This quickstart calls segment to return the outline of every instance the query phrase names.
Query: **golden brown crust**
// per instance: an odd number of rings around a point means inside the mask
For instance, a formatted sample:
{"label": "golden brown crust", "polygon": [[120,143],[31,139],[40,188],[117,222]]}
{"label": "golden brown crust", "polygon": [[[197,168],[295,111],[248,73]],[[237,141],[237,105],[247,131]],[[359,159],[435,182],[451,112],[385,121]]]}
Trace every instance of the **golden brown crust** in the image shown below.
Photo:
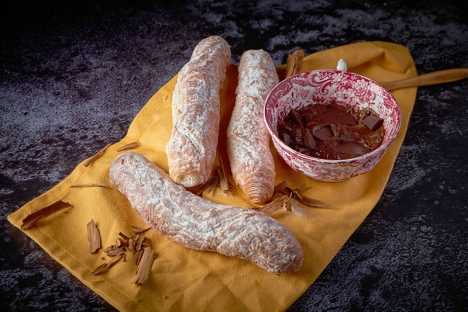
{"label": "golden brown crust", "polygon": [[233,178],[251,201],[257,204],[262,204],[269,200],[273,193],[276,173],[273,158],[269,146],[270,138],[263,120],[263,110],[264,102],[269,92],[279,81],[274,64],[268,53],[262,50],[249,50],[242,55],[239,65],[238,86],[236,90],[236,102],[227,131],[227,149]]}
{"label": "golden brown crust", "polygon": [[220,92],[225,78],[227,66],[229,65],[231,54],[229,45],[224,39],[218,36],[211,36],[199,42],[195,48],[189,62],[180,70],[173,94],[172,105],[172,112],[173,124],[171,137],[166,147],[166,153],[168,158],[169,174],[174,181],[187,187],[192,187],[205,183],[211,173],[216,156],[216,151],[218,140],[220,116]]}

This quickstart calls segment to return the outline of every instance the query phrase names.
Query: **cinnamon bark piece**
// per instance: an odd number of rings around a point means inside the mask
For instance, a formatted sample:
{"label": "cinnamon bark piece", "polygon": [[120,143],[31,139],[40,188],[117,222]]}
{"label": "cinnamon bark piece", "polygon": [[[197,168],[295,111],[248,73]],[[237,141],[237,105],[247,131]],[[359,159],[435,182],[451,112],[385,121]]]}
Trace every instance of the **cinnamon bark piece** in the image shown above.
{"label": "cinnamon bark piece", "polygon": [[88,236],[89,249],[90,253],[94,253],[99,249],[101,248],[101,239],[100,232],[95,223],[93,219],[87,224],[87,238]]}
{"label": "cinnamon bark piece", "polygon": [[23,223],[21,227],[22,230],[26,230],[31,228],[37,225],[37,222],[61,210],[72,206],[67,202],[61,201],[63,200],[58,200],[58,201],[35,212],[30,214],[25,218],[23,219]]}
{"label": "cinnamon bark piece", "polygon": [[301,67],[302,69],[302,64],[304,56],[304,51],[302,50],[296,50],[288,56],[287,63],[287,67],[286,71],[285,78],[287,78],[293,75],[300,73]]}

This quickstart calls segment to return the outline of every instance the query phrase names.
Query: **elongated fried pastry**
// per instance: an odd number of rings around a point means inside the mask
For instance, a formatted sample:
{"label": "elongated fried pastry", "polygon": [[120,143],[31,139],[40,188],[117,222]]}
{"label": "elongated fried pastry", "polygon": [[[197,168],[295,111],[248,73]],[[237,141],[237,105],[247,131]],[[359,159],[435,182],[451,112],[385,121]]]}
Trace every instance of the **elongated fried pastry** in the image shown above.
{"label": "elongated fried pastry", "polygon": [[216,151],[218,140],[220,116],[220,92],[225,79],[227,66],[229,65],[231,54],[229,45],[224,39],[218,36],[211,36],[199,42],[195,48],[189,61],[179,72],[172,100],[172,135],[166,146],[166,153],[168,158],[169,174],[174,181],[187,187],[192,187],[205,183],[211,174],[216,156]]}
{"label": "elongated fried pastry", "polygon": [[129,201],[131,205],[148,225],[183,246],[195,250],[217,252],[224,255],[247,260],[270,272],[277,273],[290,273],[297,272],[302,267],[303,253],[300,245],[293,233],[285,226],[271,217],[263,213],[249,209],[217,204],[195,195],[176,183],[161,169],[141,155],[134,152],[127,152],[118,156],[111,165],[110,174],[111,181]]}
{"label": "elongated fried pastry", "polygon": [[265,99],[270,91],[279,81],[275,67],[269,54],[262,50],[247,50],[242,56],[238,68],[238,85],[236,91],[236,101],[227,131],[227,148],[233,179],[251,201],[257,204],[262,204],[269,200],[273,193],[276,176],[274,162],[269,145],[270,137],[263,120],[263,109]]}

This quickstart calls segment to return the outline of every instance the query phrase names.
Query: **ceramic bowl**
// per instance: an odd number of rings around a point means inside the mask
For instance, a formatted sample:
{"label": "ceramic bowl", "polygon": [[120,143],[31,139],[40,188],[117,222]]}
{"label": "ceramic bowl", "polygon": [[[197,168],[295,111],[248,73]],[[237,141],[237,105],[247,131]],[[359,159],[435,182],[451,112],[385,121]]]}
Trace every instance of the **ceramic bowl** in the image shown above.
{"label": "ceramic bowl", "polygon": [[[401,113],[396,101],[389,91],[376,82],[364,76],[344,70],[314,70],[292,76],[282,81],[272,89],[266,99],[264,109],[264,121],[271,136],[274,146],[278,153],[292,169],[316,180],[328,182],[337,182],[346,180],[365,173],[374,168],[395,138],[400,128],[401,122]],[[385,131],[383,142],[378,148],[364,155],[350,159],[338,160],[330,160],[312,157],[296,151],[285,144],[278,136],[277,124],[279,119],[283,119],[291,109],[300,109],[309,105],[330,103],[334,102],[340,105],[348,105],[362,109],[370,108],[382,118]]]}

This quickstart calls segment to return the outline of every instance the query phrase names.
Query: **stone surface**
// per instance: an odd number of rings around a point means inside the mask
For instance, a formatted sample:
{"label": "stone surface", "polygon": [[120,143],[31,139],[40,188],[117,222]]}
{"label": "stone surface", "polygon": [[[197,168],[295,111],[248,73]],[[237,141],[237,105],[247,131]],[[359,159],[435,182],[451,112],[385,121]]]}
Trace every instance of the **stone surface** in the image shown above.
{"label": "stone surface", "polygon": [[[69,174],[80,161],[94,154],[109,142],[119,141],[124,135],[131,121],[149,98],[175,74],[188,59],[195,44],[207,35],[220,34],[231,44],[234,64],[238,62],[244,50],[261,48],[271,53],[276,65],[285,63],[287,54],[301,47],[308,54],[348,43],[376,40],[395,42],[409,47],[420,74],[443,69],[468,66],[468,5],[454,1],[391,1],[244,1],[107,1],[101,2],[82,0],[67,5],[46,1],[15,1],[0,12],[0,40],[0,307],[2,311],[68,310],[79,311],[114,311],[112,307],[63,268],[28,237],[7,222],[6,217],[30,200],[48,190]],[[384,195],[373,210],[314,284],[290,307],[290,311],[348,310],[446,311],[463,310],[468,306],[468,182],[468,80],[420,88],[406,137]]]}

